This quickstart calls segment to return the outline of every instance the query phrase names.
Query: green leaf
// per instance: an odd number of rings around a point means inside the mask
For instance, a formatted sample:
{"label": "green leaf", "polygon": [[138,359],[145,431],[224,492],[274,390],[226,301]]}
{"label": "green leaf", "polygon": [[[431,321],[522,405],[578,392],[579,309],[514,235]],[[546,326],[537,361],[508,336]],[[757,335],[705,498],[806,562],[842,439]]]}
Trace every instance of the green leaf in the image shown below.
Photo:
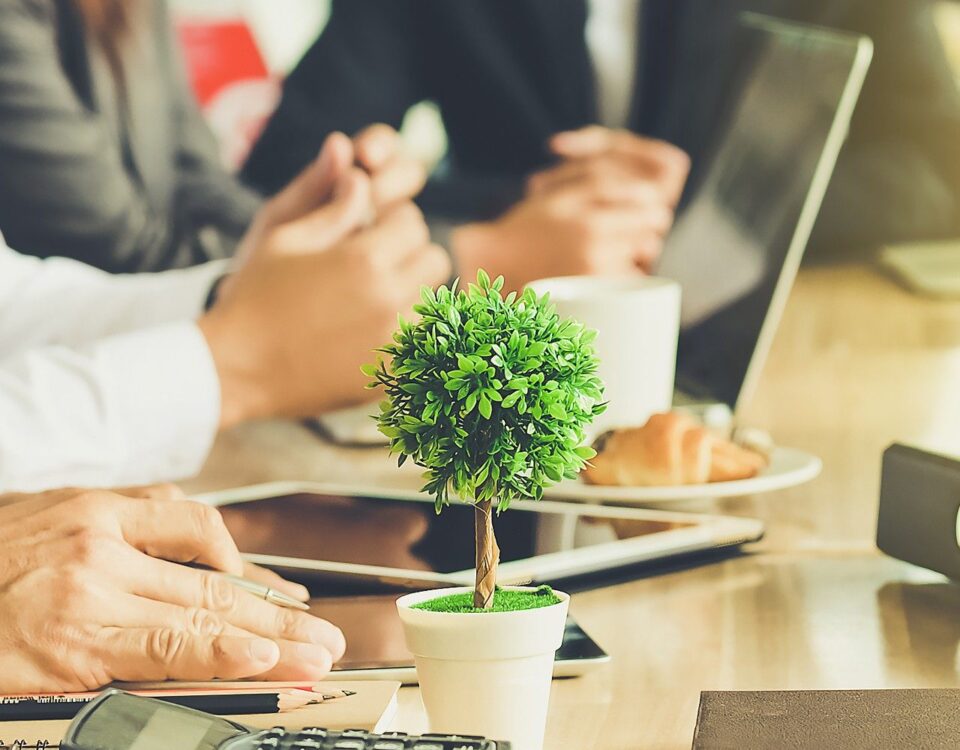
{"label": "green leaf", "polygon": [[492,415],[492,405],[490,400],[484,393],[479,400],[479,411],[482,416],[487,419],[490,419]]}
{"label": "green leaf", "polygon": [[581,446],[574,449],[575,454],[580,458],[585,460],[589,460],[597,456],[597,451],[589,446]]}
{"label": "green leaf", "polygon": [[519,391],[514,391],[504,398],[502,402],[502,407],[506,409],[512,408],[516,404],[518,400],[523,394]]}
{"label": "green leaf", "polygon": [[477,404],[478,396],[478,392],[474,391],[469,394],[466,399],[465,404],[465,414],[471,413]]}
{"label": "green leaf", "polygon": [[423,286],[421,289],[421,300],[423,301],[424,305],[431,306],[436,303],[436,297],[434,292],[431,288],[427,286]]}

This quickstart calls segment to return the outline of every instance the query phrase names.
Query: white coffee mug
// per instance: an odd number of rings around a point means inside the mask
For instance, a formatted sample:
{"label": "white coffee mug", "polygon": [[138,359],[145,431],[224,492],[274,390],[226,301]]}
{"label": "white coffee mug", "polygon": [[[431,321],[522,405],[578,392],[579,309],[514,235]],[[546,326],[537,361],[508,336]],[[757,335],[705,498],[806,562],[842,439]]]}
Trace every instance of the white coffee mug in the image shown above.
{"label": "white coffee mug", "polygon": [[605,386],[606,412],[596,419],[590,430],[591,437],[611,428],[642,425],[653,413],[669,411],[673,401],[680,314],[681,291],[677,283],[667,279],[641,276],[624,278],[573,276],[538,280],[529,284],[539,296],[548,292],[561,317],[571,317],[598,333],[595,346],[600,361],[598,373]]}

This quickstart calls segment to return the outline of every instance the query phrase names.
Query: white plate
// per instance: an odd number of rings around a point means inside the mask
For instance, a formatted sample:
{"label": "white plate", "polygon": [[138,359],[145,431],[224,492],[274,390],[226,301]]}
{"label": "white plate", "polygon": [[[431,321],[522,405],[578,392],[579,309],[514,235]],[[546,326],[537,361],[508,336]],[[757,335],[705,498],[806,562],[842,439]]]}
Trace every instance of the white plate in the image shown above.
{"label": "white plate", "polygon": [[783,447],[778,447],[773,450],[770,463],[758,476],[750,479],[691,485],[665,486],[594,486],[578,481],[566,481],[544,491],[544,497],[559,500],[575,500],[595,502],[642,503],[656,503],[718,498],[765,493],[800,485],[818,477],[822,468],[822,461],[816,456],[799,450]]}

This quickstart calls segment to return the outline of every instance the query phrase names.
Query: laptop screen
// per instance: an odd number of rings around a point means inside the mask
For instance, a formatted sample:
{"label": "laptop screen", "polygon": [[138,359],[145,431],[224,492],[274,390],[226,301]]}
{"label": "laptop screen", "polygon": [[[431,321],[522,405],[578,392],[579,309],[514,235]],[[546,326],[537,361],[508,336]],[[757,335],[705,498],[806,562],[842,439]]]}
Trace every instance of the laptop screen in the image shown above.
{"label": "laptop screen", "polygon": [[736,60],[732,62],[726,107],[699,181],[678,217],[656,273],[680,282],[683,295],[677,373],[678,389],[694,397],[720,401],[734,409],[758,371],[814,221],[869,60],[869,43],[856,36],[832,33],[754,16],[744,16]]}

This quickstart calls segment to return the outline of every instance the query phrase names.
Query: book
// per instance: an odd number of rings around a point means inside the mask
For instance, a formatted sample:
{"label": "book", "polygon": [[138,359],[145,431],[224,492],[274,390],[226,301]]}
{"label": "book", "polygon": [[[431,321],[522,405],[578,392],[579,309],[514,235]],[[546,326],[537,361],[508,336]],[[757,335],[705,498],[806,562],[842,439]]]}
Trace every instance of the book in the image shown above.
{"label": "book", "polygon": [[[400,682],[380,681],[324,681],[315,684],[330,692],[345,690],[356,692],[353,696],[280,713],[231,715],[229,719],[252,727],[263,728],[282,726],[293,729],[316,726],[332,729],[358,728],[374,732],[385,732],[395,717],[398,707],[397,695],[400,687]],[[31,748],[57,748],[70,723],[69,719],[43,721],[0,721],[0,750],[27,750]],[[255,683],[225,683],[214,681],[207,683],[186,683],[170,682],[115,685],[121,689],[178,690],[200,690],[205,686],[213,690],[222,690],[226,684],[236,685],[238,690],[248,690],[252,687],[264,689],[281,689],[287,687],[303,687],[304,683],[263,682]]]}
{"label": "book", "polygon": [[694,750],[821,750],[841,747],[845,750],[874,750],[878,748],[921,748],[935,750],[960,747],[960,689],[892,689],[886,690],[791,691],[702,691],[692,746]]}

